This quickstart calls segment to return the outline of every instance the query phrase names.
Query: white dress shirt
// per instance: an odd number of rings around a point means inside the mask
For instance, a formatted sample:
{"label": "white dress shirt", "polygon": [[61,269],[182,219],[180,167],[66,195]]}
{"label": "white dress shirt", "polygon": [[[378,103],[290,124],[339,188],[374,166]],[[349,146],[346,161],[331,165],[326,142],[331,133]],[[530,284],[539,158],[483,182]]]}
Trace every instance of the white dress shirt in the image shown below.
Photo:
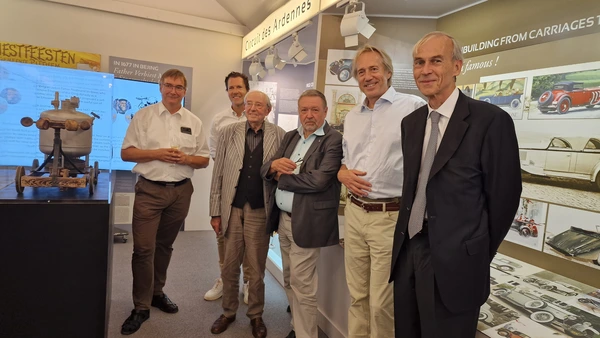
{"label": "white dress shirt", "polygon": [[[209,157],[209,149],[200,119],[184,107],[174,114],[170,114],[161,102],[141,109],[135,115],[128,128],[123,142],[122,149],[133,147],[140,149],[149,150],[164,148],[169,148],[177,146],[180,150],[188,155]],[[136,164],[133,168],[133,172],[141,175],[149,180],[157,181],[176,182],[193,176],[194,169],[188,165],[167,163],[162,161],[154,160],[148,162]]]}
{"label": "white dress shirt", "polygon": [[221,130],[226,126],[238,122],[246,121],[246,117],[244,113],[238,117],[236,112],[230,107],[229,107],[216,115],[213,119],[211,124],[209,140],[210,156],[214,159],[218,142],[219,137]]}
{"label": "white dress shirt", "polygon": [[372,184],[372,191],[368,194],[368,198],[389,198],[401,196],[403,179],[403,161],[401,143],[401,121],[407,115],[426,104],[424,100],[417,96],[396,92],[392,86],[376,102],[373,109],[367,107],[366,102],[350,110],[346,116],[344,123],[343,150],[344,157],[342,162],[349,169],[355,169],[368,173],[361,177]]}
{"label": "white dress shirt", "polygon": [[432,111],[437,111],[440,115],[440,119],[438,123],[439,130],[439,134],[437,140],[436,150],[439,149],[444,134],[456,105],[459,95],[459,89],[455,87],[455,89],[445,102],[437,109],[433,109],[428,105],[428,113],[425,131],[424,142],[422,151],[421,164],[421,169],[425,154],[428,144],[431,132],[431,122],[430,115]]}

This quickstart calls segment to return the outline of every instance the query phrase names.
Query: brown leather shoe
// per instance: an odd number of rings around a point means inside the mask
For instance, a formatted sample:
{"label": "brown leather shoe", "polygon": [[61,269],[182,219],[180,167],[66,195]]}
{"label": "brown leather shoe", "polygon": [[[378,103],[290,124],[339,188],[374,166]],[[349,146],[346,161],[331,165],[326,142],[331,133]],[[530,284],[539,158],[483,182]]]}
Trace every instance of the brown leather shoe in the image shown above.
{"label": "brown leather shoe", "polygon": [[221,315],[213,324],[211,327],[211,333],[215,334],[219,334],[227,330],[228,326],[233,322],[235,321],[236,317],[234,316],[230,318],[225,316],[226,315]]}
{"label": "brown leather shoe", "polygon": [[256,318],[251,320],[252,329],[252,333],[254,338],[265,338],[267,335],[267,329],[264,322],[261,317]]}

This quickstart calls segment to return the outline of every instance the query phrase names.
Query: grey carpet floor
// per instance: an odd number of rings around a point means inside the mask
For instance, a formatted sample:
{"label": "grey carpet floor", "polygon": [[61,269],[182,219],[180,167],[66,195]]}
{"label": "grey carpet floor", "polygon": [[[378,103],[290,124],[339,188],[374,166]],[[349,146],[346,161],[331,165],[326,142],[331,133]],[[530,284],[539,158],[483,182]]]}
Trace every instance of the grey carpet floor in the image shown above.
{"label": "grey carpet floor", "polygon": [[[213,286],[215,280],[218,276],[218,259],[215,236],[212,231],[180,232],[174,246],[174,250],[169,269],[167,282],[164,291],[179,307],[179,312],[175,314],[166,314],[153,307],[149,318],[132,337],[156,338],[171,337],[181,338],[196,337],[234,338],[252,337],[249,319],[245,315],[247,308],[240,295],[240,305],[235,322],[231,324],[227,331],[219,335],[210,334],[210,327],[222,312],[220,300],[209,302],[203,299],[204,293]],[[132,281],[131,266],[132,242],[131,235],[127,243],[115,242],[113,256],[112,289],[108,337],[125,337],[120,334],[120,328],[123,322],[129,315],[133,307],[131,297]],[[268,337],[286,337],[291,329],[289,315],[286,311],[288,303],[283,288],[267,270],[265,276],[265,308],[263,318],[268,329]],[[328,338],[321,331],[318,338]]]}

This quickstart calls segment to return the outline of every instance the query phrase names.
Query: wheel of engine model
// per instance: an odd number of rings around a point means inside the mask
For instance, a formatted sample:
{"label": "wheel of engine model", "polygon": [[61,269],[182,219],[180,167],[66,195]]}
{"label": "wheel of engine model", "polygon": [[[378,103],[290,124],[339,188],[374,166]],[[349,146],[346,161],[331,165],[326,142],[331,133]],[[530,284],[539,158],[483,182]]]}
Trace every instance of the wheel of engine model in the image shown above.
{"label": "wheel of engine model", "polygon": [[94,180],[96,179],[96,173],[94,168],[91,168],[90,171],[87,182],[88,182],[89,194],[90,196],[94,194],[95,188]]}
{"label": "wheel of engine model", "polygon": [[93,168],[95,173],[94,180],[93,182],[95,186],[96,185],[98,180],[98,176],[100,172],[99,171],[99,165],[97,161],[95,161],[94,164]]}
{"label": "wheel of engine model", "polygon": [[19,194],[23,193],[24,189],[24,188],[21,183],[21,179],[25,174],[25,170],[23,166],[19,166],[16,168],[15,179],[15,185],[17,193]]}

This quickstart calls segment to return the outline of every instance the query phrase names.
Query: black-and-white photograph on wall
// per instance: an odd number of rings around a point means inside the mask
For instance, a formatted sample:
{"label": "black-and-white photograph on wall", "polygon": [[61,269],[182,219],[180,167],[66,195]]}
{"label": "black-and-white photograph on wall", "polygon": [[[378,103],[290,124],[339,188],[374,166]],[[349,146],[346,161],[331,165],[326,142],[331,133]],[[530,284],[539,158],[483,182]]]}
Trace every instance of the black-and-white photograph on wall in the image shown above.
{"label": "black-and-white photograph on wall", "polygon": [[600,213],[581,210],[555,205],[550,205],[548,215],[544,248],[544,252],[581,264],[600,269],[598,261],[600,254]]}
{"label": "black-and-white photograph on wall", "polygon": [[325,80],[325,84],[332,85],[340,85],[357,86],[358,84],[352,76],[352,61],[356,52],[352,50],[339,50],[332,49],[328,50],[327,63],[327,71]]}

